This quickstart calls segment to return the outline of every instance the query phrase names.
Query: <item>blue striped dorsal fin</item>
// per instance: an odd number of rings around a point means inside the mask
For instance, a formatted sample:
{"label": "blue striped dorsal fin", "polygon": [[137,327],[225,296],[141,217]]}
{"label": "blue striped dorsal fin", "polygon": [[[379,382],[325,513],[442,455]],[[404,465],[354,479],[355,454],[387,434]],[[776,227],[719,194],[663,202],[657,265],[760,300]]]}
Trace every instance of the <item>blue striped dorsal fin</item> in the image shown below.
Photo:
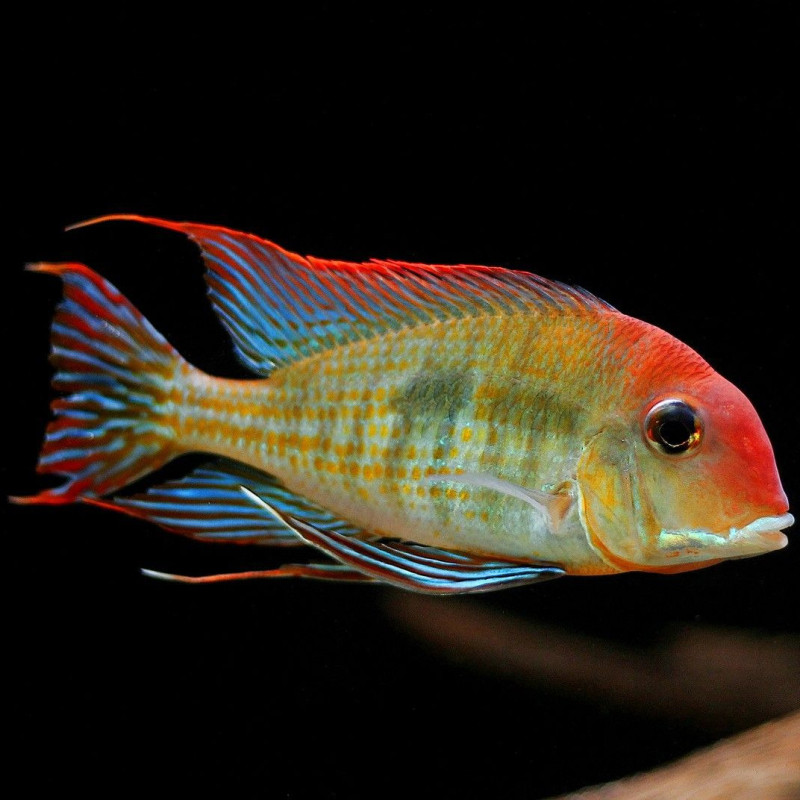
{"label": "blue striped dorsal fin", "polygon": [[110,215],[80,224],[86,225],[109,220],[132,220],[182,232],[199,245],[207,269],[206,280],[213,306],[233,340],[237,354],[246,367],[261,375],[327,349],[402,328],[459,317],[527,312],[563,312],[613,311],[612,307],[585,291],[521,271],[473,265],[440,266],[376,260],[366,263],[354,263],[299,256],[261,238],[221,227],[178,222],[131,215]]}
{"label": "blue striped dorsal fin", "polygon": [[241,489],[246,486],[283,513],[299,517],[313,524],[348,535],[361,532],[324,509],[291,492],[271,476],[256,469],[229,459],[219,458],[198,467],[184,477],[157,485],[137,494],[85,500],[90,503],[148,520],[170,531],[203,541],[289,546],[305,544],[293,531],[273,516],[264,513],[262,506]]}

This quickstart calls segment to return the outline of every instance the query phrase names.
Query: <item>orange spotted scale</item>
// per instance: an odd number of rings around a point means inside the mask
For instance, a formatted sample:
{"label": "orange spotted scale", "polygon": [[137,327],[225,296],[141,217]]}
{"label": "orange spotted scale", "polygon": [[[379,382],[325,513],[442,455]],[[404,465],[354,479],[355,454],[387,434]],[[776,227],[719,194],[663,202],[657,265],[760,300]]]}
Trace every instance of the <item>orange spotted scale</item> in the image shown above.
{"label": "orange spotted scale", "polygon": [[[16,502],[41,503],[85,502],[140,517],[196,540],[309,546],[327,558],[245,573],[194,577],[148,573],[189,582],[292,576],[385,583],[429,593],[481,592],[559,577],[632,571],[675,572],[778,549],[788,541],[781,531],[793,523],[767,435],[751,403],[690,348],[658,328],[623,314],[586,292],[525,272],[478,266],[433,266],[384,260],[358,264],[299,256],[261,238],[218,227],[117,214],[92,221],[133,220],[182,232],[200,246],[211,301],[252,381],[215,378],[189,365],[113,286],[82,264],[39,264],[30,269],[60,276],[65,289],[52,326],[55,401],[37,470],[64,476],[63,484]],[[125,488],[181,454],[206,453],[209,459],[185,476],[132,493]]]}

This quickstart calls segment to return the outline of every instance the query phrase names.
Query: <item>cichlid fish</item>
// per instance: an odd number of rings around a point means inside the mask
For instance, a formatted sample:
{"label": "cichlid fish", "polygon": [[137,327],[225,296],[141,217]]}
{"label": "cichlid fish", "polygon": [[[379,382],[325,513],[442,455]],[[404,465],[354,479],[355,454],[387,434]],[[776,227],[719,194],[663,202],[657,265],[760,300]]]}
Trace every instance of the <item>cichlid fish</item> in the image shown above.
{"label": "cichlid fish", "polygon": [[[134,220],[182,232],[201,247],[210,299],[253,381],[215,378],[189,365],[113,286],[81,264],[38,264],[29,269],[59,276],[65,289],[51,328],[55,398],[37,471],[65,476],[63,484],[16,502],[53,503],[85,502],[130,514],[199,540],[282,545],[309,544],[330,558],[327,563],[298,563],[267,571],[196,578],[150,573],[179,580],[205,581],[254,576],[298,576],[345,580],[374,580],[431,593],[481,592],[559,577],[640,571],[677,572],[780,549],[788,542],[781,530],[793,524],[767,435],[750,401],[689,347],[652,325],[625,315],[585,291],[522,272],[478,266],[430,266],[383,260],[360,264],[301,257],[265,240],[224,228],[115,214],[95,220]],[[210,460],[183,477],[133,493],[123,489],[175,457],[190,452],[208,453]]]}

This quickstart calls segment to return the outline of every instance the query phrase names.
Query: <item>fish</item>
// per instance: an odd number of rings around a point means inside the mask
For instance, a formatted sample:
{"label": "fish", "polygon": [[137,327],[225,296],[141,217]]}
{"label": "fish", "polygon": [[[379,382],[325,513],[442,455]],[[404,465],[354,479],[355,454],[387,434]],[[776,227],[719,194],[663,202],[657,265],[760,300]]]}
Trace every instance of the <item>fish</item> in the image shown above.
{"label": "fish", "polygon": [[[196,583],[263,577],[382,583],[413,591],[441,595],[488,592],[562,577],[640,572],[675,573],[778,550],[789,541],[783,531],[794,523],[765,428],[750,401],[690,347],[656,326],[627,315],[587,291],[524,271],[476,265],[431,265],[385,260],[356,263],[301,256],[260,237],[216,226],[116,213],[76,225],[134,221],[178,232],[199,246],[209,299],[231,340],[234,354],[253,377],[237,380],[213,376],[189,364],[115,287],[83,263],[39,263],[27,269],[60,278],[63,290],[51,327],[53,404],[36,471],[61,477],[62,483],[13,502],[35,505],[79,502],[130,515],[199,541],[305,548],[303,559],[272,569],[199,577],[142,570],[153,577]],[[147,478],[174,459],[189,453],[204,455],[185,475],[147,482]]]}

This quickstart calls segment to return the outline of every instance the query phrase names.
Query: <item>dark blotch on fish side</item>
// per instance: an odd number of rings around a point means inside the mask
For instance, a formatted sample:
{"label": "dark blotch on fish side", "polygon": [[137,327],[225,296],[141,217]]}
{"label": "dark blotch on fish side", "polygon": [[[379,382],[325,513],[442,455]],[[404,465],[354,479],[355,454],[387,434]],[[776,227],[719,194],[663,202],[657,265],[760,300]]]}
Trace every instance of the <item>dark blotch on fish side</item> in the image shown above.
{"label": "dark blotch on fish side", "polygon": [[[419,466],[424,470],[428,465],[438,472],[448,461],[448,455],[453,445],[453,438],[460,412],[471,404],[474,388],[473,379],[467,372],[456,370],[437,372],[419,372],[398,390],[391,404],[392,409],[397,414],[401,435],[392,445],[390,457],[394,464],[402,463],[410,443],[428,443],[432,451],[436,448],[440,449],[442,457],[425,462],[420,460]],[[449,506],[449,501],[443,501],[441,513],[446,514]]]}

